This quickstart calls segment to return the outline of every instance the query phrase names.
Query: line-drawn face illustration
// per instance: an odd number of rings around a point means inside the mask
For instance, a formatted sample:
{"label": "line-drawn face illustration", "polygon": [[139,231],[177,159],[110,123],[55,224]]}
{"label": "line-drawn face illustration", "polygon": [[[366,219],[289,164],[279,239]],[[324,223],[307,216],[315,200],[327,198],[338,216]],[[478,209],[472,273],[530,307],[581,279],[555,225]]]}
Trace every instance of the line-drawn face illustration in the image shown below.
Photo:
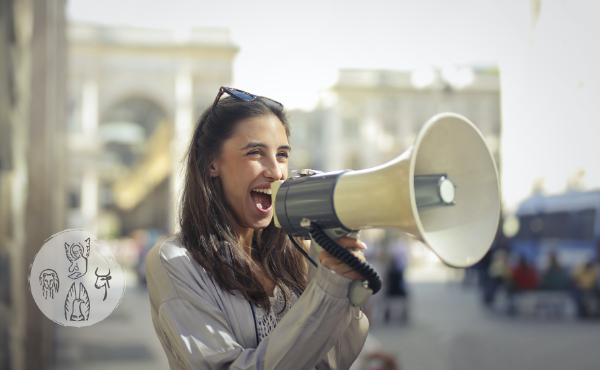
{"label": "line-drawn face illustration", "polygon": [[90,309],[90,300],[87,291],[82,283],[79,284],[79,294],[77,294],[76,289],[75,282],[74,282],[68,292],[65,303],[65,319],[71,321],[86,321],[89,319]]}
{"label": "line-drawn face illustration", "polygon": [[104,296],[103,301],[106,300],[107,294],[107,289],[110,288],[109,282],[112,278],[110,275],[110,269],[109,269],[107,274],[103,275],[99,275],[98,272],[98,268],[96,268],[95,274],[97,277],[97,279],[95,283],[95,288],[100,290],[103,286],[105,288],[105,292]]}
{"label": "line-drawn face illustration", "polygon": [[50,296],[53,300],[55,292],[56,294],[59,290],[59,280],[58,275],[53,269],[47,269],[42,271],[39,277],[39,282],[42,288],[43,293],[45,300]]}
{"label": "line-drawn face illustration", "polygon": [[70,273],[69,278],[73,279],[77,279],[85,275],[87,271],[87,265],[88,259],[90,252],[90,238],[85,240],[86,244],[76,243],[71,244],[65,243],[65,247],[66,255],[71,264],[69,268]]}

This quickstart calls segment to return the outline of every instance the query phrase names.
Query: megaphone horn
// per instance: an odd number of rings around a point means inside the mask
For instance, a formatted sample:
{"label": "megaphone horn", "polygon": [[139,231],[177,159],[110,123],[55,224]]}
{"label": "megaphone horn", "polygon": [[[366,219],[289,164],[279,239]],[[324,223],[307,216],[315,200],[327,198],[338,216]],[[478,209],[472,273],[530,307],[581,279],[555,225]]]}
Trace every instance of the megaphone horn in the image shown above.
{"label": "megaphone horn", "polygon": [[394,160],[377,167],[355,171],[344,171],[313,174],[305,174],[272,184],[272,195],[275,213],[274,217],[276,226],[281,227],[291,236],[306,236],[310,233],[306,226],[307,220],[323,229],[333,238],[363,229],[376,228],[389,228],[398,229],[414,236],[425,244],[448,265],[456,267],[467,267],[479,261],[489,249],[496,233],[500,211],[500,196],[497,170],[491,153],[482,135],[475,125],[464,117],[453,113],[444,113],[435,116],[428,121],[418,135],[414,145]]}

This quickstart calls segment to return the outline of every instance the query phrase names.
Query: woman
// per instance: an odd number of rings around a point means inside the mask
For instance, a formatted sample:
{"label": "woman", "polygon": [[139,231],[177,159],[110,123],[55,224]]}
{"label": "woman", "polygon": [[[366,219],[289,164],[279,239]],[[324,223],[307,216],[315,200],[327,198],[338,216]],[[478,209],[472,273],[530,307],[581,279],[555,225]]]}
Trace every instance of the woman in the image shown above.
{"label": "woman", "polygon": [[[348,369],[358,355],[366,338],[369,323],[358,309],[350,305],[346,295],[351,279],[363,279],[359,274],[326,252],[317,255],[313,247],[309,253],[321,262],[318,268],[308,264],[300,252],[294,249],[283,230],[276,228],[272,222],[273,212],[269,191],[271,182],[287,179],[290,128],[281,103],[222,86],[213,105],[202,114],[187,152],[186,171],[181,200],[179,234],[156,246],[150,251],[146,260],[147,279],[154,327],[168,358],[171,369]],[[364,245],[356,239],[341,238],[336,241],[343,247],[365,249]],[[352,252],[358,257],[364,259],[360,252]],[[226,93],[232,96],[220,99]]]}

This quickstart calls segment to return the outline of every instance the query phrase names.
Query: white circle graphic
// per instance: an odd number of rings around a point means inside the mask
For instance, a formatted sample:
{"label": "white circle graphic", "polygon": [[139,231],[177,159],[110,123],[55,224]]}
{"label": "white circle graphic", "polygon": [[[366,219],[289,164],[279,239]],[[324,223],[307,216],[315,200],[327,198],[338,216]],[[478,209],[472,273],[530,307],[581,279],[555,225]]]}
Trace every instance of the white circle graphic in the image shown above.
{"label": "white circle graphic", "polygon": [[56,234],[48,239],[34,258],[34,262],[30,265],[29,278],[29,287],[35,301],[40,310],[50,319],[60,325],[78,327],[89,326],[101,321],[110,315],[120,303],[126,289],[125,276],[121,268],[113,256],[107,243],[97,239],[94,235],[85,230],[79,229],[70,229]]}

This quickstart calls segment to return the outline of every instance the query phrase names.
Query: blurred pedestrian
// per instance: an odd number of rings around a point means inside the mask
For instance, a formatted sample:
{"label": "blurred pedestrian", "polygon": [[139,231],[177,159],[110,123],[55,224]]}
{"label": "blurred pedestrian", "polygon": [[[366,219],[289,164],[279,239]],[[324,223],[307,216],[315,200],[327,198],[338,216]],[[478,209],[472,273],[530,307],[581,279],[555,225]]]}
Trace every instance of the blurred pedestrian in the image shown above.
{"label": "blurred pedestrian", "polygon": [[569,288],[570,281],[569,276],[567,272],[561,265],[558,259],[557,253],[553,251],[549,255],[549,264],[546,270],[543,272],[541,282],[541,288],[549,290],[565,290]]}
{"label": "blurred pedestrian", "polygon": [[406,250],[407,246],[405,240],[399,239],[392,244],[390,251],[390,257],[386,273],[386,277],[384,311],[384,322],[387,322],[398,317],[398,313],[401,313],[400,317],[402,321],[406,321],[408,317],[408,306],[406,300],[408,295],[404,278],[404,271],[407,265],[407,255]]}
{"label": "blurred pedestrian", "polygon": [[[383,263],[384,258],[382,256],[383,253],[382,240],[364,232],[363,236],[363,240],[369,247],[364,252],[365,257],[376,271],[385,271],[385,266]],[[386,280],[382,278],[383,283],[381,292],[370,297],[365,306],[363,311],[368,318],[370,326],[383,323],[384,313],[382,309],[385,299],[385,295],[381,293],[385,292]]]}
{"label": "blurred pedestrian", "polygon": [[509,314],[516,314],[515,301],[516,297],[519,293],[537,288],[538,288],[539,282],[538,274],[536,270],[527,260],[523,255],[520,255],[518,264],[511,270],[511,281],[509,291],[509,306],[508,310]]}
{"label": "blurred pedestrian", "polygon": [[520,256],[518,264],[512,269],[511,274],[511,279],[512,285],[515,290],[520,291],[530,290],[538,287],[539,281],[537,272],[535,268],[527,260],[524,256]]}
{"label": "blurred pedestrian", "polygon": [[164,238],[163,232],[157,229],[148,229],[148,237],[147,241],[141,249],[140,249],[138,262],[136,270],[138,276],[138,280],[140,284],[146,285],[146,258],[147,254],[152,247],[158,242],[159,238]]}
{"label": "blurred pedestrian", "polygon": [[592,315],[597,314],[598,308],[597,309],[598,268],[592,260],[590,260],[585,263],[575,268],[572,274],[573,286],[574,286],[573,293],[577,306],[579,317],[588,317]]}
{"label": "blurred pedestrian", "polygon": [[488,306],[492,306],[495,299],[495,296],[498,289],[503,286],[507,287],[511,280],[511,269],[508,263],[508,253],[505,248],[494,250],[492,257],[492,262],[489,267],[488,272],[489,279],[484,287],[484,303]]}

